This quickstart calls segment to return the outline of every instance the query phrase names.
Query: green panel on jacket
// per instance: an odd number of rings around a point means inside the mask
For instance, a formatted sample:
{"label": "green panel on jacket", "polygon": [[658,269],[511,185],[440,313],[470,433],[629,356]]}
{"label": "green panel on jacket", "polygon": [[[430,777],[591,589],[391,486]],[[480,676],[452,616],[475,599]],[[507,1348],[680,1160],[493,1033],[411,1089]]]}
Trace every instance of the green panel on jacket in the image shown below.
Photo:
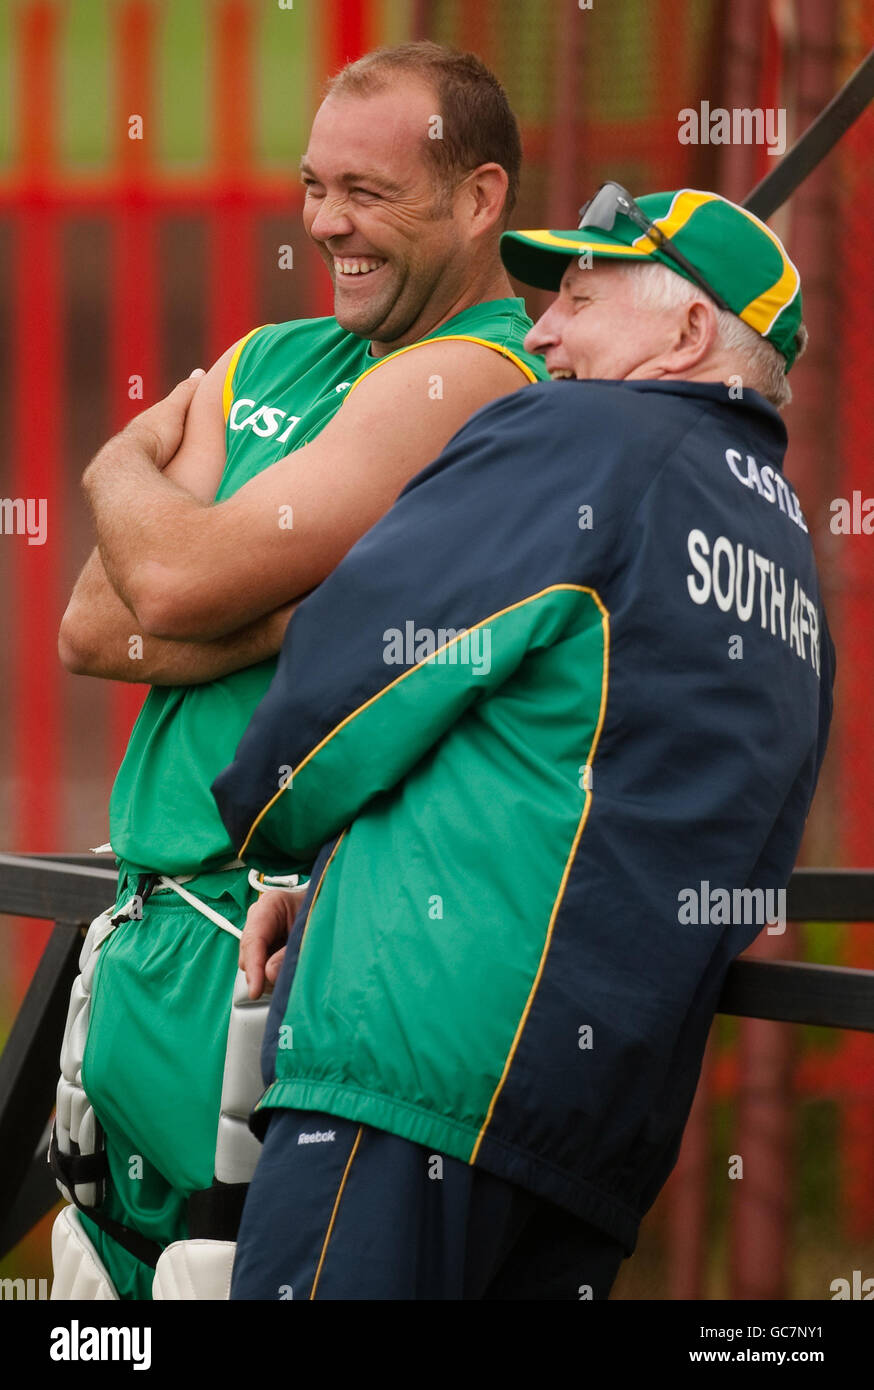
{"label": "green panel on jacket", "polygon": [[[608,618],[596,595],[575,586],[558,586],[490,618],[491,666],[478,678],[467,665],[431,660],[413,668],[341,725],[312,756],[322,799],[343,798],[343,765],[361,767],[374,745],[409,747],[436,720],[458,720],[393,791],[377,796],[343,836],[321,880],[308,921],[280,1035],[276,1075],[260,1106],[302,1106],[356,1119],[469,1161],[533,994],[555,911],[561,901],[565,871],[585,823],[591,796],[584,770],[591,759],[606,701]],[[310,822],[305,764],[267,812],[271,837],[294,845],[293,819]],[[477,882],[480,897],[472,906],[464,894],[468,882]],[[518,861],[518,844],[527,845],[526,862]],[[321,812],[330,820],[338,807],[324,806]]]}

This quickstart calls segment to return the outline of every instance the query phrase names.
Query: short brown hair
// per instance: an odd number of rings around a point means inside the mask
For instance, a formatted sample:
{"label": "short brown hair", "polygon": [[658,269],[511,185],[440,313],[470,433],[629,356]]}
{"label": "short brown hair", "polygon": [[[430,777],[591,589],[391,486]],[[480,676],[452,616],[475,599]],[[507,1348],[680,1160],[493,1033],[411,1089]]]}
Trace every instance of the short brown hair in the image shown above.
{"label": "short brown hair", "polygon": [[325,95],[364,94],[387,87],[392,76],[400,72],[418,76],[434,87],[444,128],[440,139],[429,138],[427,132],[423,133],[427,154],[437,168],[441,183],[447,191],[480,164],[494,162],[504,168],[509,178],[504,213],[505,224],[518,196],[522,152],[519,128],[505,92],[497,78],[475,54],[429,41],[418,41],[374,50],[340,70],[326,85]]}

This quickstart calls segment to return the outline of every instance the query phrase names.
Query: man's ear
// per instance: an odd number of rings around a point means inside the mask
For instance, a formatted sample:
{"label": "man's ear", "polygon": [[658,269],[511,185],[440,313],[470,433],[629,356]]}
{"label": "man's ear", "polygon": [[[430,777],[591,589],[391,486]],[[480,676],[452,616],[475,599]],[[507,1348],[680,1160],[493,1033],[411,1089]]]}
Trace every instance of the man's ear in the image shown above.
{"label": "man's ear", "polygon": [[457,192],[465,199],[463,206],[469,221],[469,229],[473,237],[481,237],[502,218],[508,189],[508,178],[506,170],[498,163],[488,163],[480,166],[467,175]]}
{"label": "man's ear", "polygon": [[695,368],[715,350],[718,337],[718,326],[715,307],[710,301],[702,297],[693,300],[682,306],[681,316],[678,321],[673,347],[670,353],[670,368],[673,373]]}

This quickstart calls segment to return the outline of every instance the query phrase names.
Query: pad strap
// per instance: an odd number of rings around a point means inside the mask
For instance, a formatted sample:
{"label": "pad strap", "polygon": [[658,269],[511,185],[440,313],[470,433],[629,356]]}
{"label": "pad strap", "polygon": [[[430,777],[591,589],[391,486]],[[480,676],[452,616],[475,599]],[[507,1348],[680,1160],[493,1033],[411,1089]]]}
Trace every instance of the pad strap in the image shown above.
{"label": "pad strap", "polygon": [[188,1201],[188,1222],[189,1238],[236,1241],[244,1203],[249,1183],[223,1184],[216,1179],[211,1187],[193,1192]]}
{"label": "pad strap", "polygon": [[59,1149],[55,1130],[53,1125],[48,1158],[53,1173],[64,1185],[70,1193],[76,1207],[100,1229],[135,1258],[154,1269],[163,1250],[162,1246],[107,1216],[98,1208],[86,1206],[76,1198],[76,1183],[101,1181],[108,1176],[108,1165],[105,1152],[91,1155],[65,1154]]}

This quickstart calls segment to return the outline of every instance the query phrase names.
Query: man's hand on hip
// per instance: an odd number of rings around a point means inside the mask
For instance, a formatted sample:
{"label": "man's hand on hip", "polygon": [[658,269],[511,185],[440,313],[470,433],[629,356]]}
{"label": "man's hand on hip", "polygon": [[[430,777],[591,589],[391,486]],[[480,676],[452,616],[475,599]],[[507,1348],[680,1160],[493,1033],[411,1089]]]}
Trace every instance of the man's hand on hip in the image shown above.
{"label": "man's hand on hip", "polygon": [[306,892],[306,886],[292,891],[269,889],[249,909],[241,940],[239,962],[246,975],[250,999],[260,998],[266,982],[272,987],[275,983],[284,960],[285,946],[298,910]]}

